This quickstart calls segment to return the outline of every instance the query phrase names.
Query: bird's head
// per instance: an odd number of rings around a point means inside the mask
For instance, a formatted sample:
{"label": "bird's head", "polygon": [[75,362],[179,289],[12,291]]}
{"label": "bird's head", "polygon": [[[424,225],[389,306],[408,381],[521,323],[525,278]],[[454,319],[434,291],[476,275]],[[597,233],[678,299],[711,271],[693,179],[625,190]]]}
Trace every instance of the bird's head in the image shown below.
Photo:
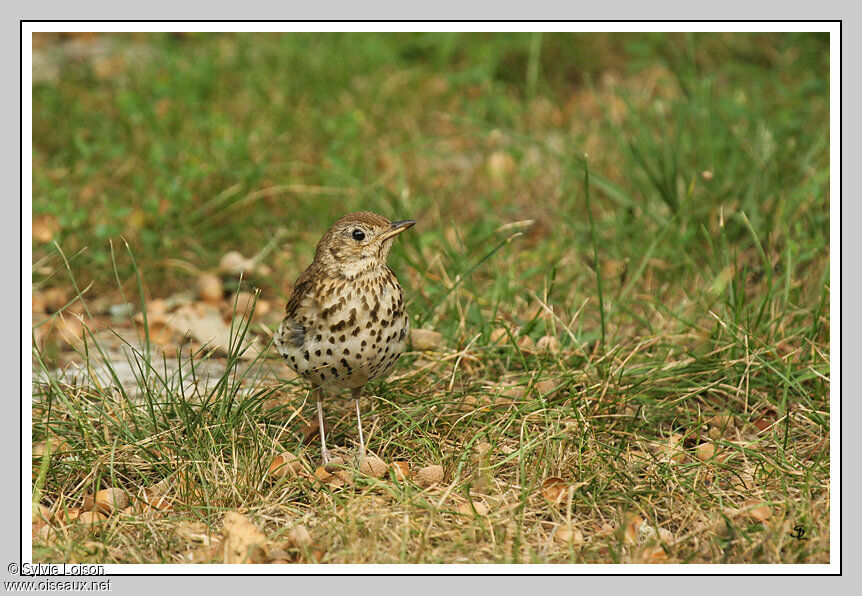
{"label": "bird's head", "polygon": [[317,245],[315,260],[328,270],[351,279],[363,274],[385,266],[391,249],[393,238],[416,223],[412,220],[391,222],[384,217],[371,212],[352,212],[340,218],[329,228]]}

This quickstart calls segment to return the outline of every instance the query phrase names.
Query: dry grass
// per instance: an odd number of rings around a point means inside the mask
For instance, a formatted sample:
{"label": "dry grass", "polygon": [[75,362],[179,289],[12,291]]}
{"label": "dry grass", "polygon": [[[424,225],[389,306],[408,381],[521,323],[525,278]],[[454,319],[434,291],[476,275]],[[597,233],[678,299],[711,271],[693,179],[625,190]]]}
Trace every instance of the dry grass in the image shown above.
{"label": "dry grass", "polygon": [[[36,547],[47,560],[130,562],[222,561],[226,554],[221,522],[226,511],[240,511],[254,521],[266,536],[260,561],[365,563],[466,562],[823,562],[828,560],[828,437],[801,407],[782,420],[764,413],[769,403],[758,384],[767,357],[774,364],[791,364],[793,353],[776,360],[762,349],[733,362],[712,353],[717,369],[705,369],[690,358],[665,358],[662,367],[645,371],[637,363],[662,343],[698,342],[696,337],[655,338],[637,345],[617,345],[608,355],[573,369],[569,363],[583,358],[575,353],[541,354],[504,344],[407,355],[397,377],[364,403],[366,437],[372,451],[387,462],[407,462],[414,479],[403,479],[392,468],[381,480],[358,475],[345,487],[332,487],[311,474],[319,456],[315,435],[302,447],[312,417],[305,390],[294,382],[281,390],[265,377],[255,381],[256,397],[230,398],[246,406],[242,414],[221,423],[213,409],[180,404],[170,396],[153,424],[161,434],[129,442],[119,430],[146,436],[145,403],[134,407],[95,389],[63,388],[72,406],[55,401],[50,412],[38,405],[33,414],[38,427],[52,420],[59,436],[81,438],[51,456],[52,481],[45,496],[58,507],[81,505],[81,495],[103,486],[119,486],[135,497],[160,482],[172,504],[171,511],[113,517],[96,530],[72,523],[50,547]],[[355,454],[355,423],[349,399],[329,403],[330,438],[349,462]],[[267,471],[272,458],[286,450],[303,458],[302,474],[275,479]],[[443,465],[444,481],[430,488],[417,485],[415,471],[429,464]],[[557,503],[542,495],[543,480],[559,476],[565,482]],[[288,536],[297,524],[307,527],[310,543],[295,545]],[[634,528],[640,523],[669,532],[660,543]],[[793,526],[802,524],[812,539],[802,542],[789,538]],[[743,370],[738,385],[727,384],[722,369]],[[183,406],[203,417],[190,424],[175,412]],[[577,529],[572,544],[560,538],[560,526]],[[674,396],[644,399],[670,387],[679,392]],[[463,508],[473,501],[486,510],[479,514]],[[745,511],[765,506],[759,517]],[[606,374],[590,373],[604,364]],[[188,523],[198,531],[182,533]]]}

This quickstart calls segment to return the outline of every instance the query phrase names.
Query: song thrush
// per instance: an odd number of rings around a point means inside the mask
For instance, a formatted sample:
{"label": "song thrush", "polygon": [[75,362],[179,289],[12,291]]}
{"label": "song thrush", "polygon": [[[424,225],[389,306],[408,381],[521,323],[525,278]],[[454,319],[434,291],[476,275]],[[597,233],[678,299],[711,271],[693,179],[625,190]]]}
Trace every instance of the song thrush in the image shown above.
{"label": "song thrush", "polygon": [[290,367],[311,383],[315,395],[324,464],[329,463],[331,456],[326,447],[322,402],[324,394],[350,388],[355,402],[361,454],[365,451],[359,403],[364,383],[387,375],[406,346],[409,328],[402,289],[387,261],[394,237],[415,224],[413,220],[391,222],[379,215],[369,212],[355,212],[340,218],[327,231],[317,245],[313,262],[297,279],[286,306],[286,314],[274,337],[276,349]]}

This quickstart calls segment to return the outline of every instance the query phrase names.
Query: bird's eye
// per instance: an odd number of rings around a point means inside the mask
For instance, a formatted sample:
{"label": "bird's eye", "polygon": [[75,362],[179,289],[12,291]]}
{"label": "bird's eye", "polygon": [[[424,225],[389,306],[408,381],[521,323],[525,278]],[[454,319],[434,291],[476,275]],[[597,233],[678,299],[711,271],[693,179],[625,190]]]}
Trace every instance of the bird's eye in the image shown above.
{"label": "bird's eye", "polygon": [[352,237],[357,241],[361,241],[365,239],[365,235],[363,231],[359,229],[354,229],[352,233]]}

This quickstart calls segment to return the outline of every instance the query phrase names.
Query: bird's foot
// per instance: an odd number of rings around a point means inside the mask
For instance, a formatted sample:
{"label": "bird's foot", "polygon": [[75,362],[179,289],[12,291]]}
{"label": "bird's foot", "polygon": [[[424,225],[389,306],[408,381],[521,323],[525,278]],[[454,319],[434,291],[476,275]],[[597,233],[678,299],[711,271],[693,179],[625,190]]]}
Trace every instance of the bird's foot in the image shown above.
{"label": "bird's foot", "polygon": [[362,461],[367,457],[367,451],[363,448],[357,446],[349,452],[349,461],[354,467],[358,469]]}

